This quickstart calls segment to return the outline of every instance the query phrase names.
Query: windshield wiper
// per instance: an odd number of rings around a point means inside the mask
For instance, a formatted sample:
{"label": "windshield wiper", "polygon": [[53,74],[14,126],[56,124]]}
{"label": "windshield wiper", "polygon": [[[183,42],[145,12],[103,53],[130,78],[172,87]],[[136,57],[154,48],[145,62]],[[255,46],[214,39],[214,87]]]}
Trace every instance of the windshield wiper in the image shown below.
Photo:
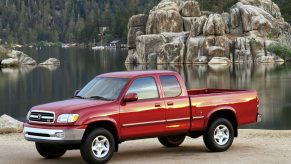
{"label": "windshield wiper", "polygon": [[76,96],[73,97],[77,98],[84,99],[86,98],[81,96],[76,95]]}
{"label": "windshield wiper", "polygon": [[115,99],[111,99],[100,96],[92,96],[88,98],[93,99],[98,99],[107,101],[111,101]]}

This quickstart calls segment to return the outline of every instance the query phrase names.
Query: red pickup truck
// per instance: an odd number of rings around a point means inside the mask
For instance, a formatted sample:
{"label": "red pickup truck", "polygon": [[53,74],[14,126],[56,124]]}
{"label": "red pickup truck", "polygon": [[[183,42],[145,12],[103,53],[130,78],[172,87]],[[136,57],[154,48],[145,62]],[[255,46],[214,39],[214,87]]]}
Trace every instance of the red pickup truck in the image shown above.
{"label": "red pickup truck", "polygon": [[113,153],[118,151],[119,144],[125,141],[135,139],[157,137],[160,143],[167,147],[175,147],[180,145],[184,140],[186,135],[192,138],[203,136],[204,142],[207,148],[212,151],[217,152],[226,151],[232,144],[234,137],[238,136],[238,126],[244,125],[261,121],[261,116],[258,112],[258,106],[259,102],[256,91],[244,90],[214,89],[206,89],[187,90],[181,77],[178,73],[170,71],[134,71],[132,72],[118,72],[103,74],[96,77],[91,81],[81,90],[76,92],[74,98],[33,107],[28,113],[24,129],[24,135],[26,140],[35,142],[36,148],[40,155],[46,158],[57,158],[62,156],[68,150],[79,149],[84,160],[89,163],[105,163],[112,157]]}

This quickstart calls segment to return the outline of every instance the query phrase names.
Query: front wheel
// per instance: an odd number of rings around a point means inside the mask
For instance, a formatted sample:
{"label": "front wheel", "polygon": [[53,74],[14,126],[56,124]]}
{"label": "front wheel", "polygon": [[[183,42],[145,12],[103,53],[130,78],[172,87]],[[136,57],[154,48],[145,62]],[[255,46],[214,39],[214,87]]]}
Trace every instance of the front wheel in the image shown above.
{"label": "front wheel", "polygon": [[115,141],[113,135],[107,130],[103,128],[99,128],[90,132],[84,140],[82,144],[80,149],[81,155],[86,162],[89,163],[101,164],[105,163],[110,160],[110,159],[113,155],[115,148]]}
{"label": "front wheel", "polygon": [[185,135],[178,135],[176,136],[172,136],[162,137],[158,137],[159,142],[163,145],[167,147],[177,147],[182,144],[185,139]]}
{"label": "front wheel", "polygon": [[60,145],[49,144],[39,143],[35,143],[36,148],[39,154],[45,158],[49,159],[53,159],[58,158],[64,155],[66,151],[67,150]]}
{"label": "front wheel", "polygon": [[206,130],[203,136],[203,139],[206,146],[209,150],[216,152],[221,152],[225,151],[231,146],[234,139],[234,130],[232,125],[227,119],[221,118],[217,118],[212,121]]}

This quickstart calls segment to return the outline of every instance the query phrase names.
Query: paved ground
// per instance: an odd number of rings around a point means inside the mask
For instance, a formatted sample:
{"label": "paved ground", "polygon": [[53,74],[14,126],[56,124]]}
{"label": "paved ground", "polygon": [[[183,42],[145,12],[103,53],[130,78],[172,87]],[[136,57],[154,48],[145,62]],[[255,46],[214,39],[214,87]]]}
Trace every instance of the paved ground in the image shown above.
{"label": "paved ground", "polygon": [[[173,163],[177,164],[178,162],[182,164],[191,163],[216,163],[214,164],[227,163],[260,163],[269,164],[279,163],[277,164],[291,163],[291,131],[276,131],[254,130],[240,130],[238,139],[236,138],[231,148],[227,152],[217,153],[212,153],[207,150],[204,145],[201,137],[196,139],[187,138],[180,148],[163,148],[156,139],[150,139],[131,141],[121,143],[119,152],[114,154],[114,156],[109,163],[124,163],[128,164],[135,163],[163,163],[168,164]],[[56,164],[60,163],[65,164],[80,164],[85,163],[81,157],[79,151],[68,151],[62,158],[55,160],[47,160],[40,157],[36,151],[33,143],[24,140],[21,134],[8,134],[6,135],[0,135],[0,163],[5,164],[37,164],[41,163],[48,164]]]}

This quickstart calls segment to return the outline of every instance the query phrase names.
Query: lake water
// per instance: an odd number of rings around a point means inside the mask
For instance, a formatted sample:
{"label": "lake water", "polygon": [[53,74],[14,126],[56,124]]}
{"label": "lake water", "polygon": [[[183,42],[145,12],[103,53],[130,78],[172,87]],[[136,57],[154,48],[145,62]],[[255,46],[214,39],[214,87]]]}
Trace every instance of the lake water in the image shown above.
{"label": "lake water", "polygon": [[90,80],[97,75],[106,72],[132,70],[159,69],[173,70],[179,72],[184,79],[188,88],[199,88],[203,87],[216,88],[247,89],[253,89],[257,90],[261,102],[260,111],[263,115],[263,121],[257,124],[245,127],[243,128],[276,129],[291,129],[291,64],[288,63],[279,65],[275,64],[260,65],[252,64],[235,64],[228,66],[188,65],[146,65],[133,66],[124,64],[127,54],[127,50],[93,51],[89,49],[75,48],[66,49],[56,48],[44,48],[40,50],[27,48],[21,50],[37,60],[38,64],[51,57],[59,58],[61,62],[61,66],[57,67],[26,67],[19,69],[4,68],[0,70],[0,115],[7,114],[15,118],[24,121],[27,112],[32,106],[53,101],[62,100],[71,97],[76,89],[80,89]]}

